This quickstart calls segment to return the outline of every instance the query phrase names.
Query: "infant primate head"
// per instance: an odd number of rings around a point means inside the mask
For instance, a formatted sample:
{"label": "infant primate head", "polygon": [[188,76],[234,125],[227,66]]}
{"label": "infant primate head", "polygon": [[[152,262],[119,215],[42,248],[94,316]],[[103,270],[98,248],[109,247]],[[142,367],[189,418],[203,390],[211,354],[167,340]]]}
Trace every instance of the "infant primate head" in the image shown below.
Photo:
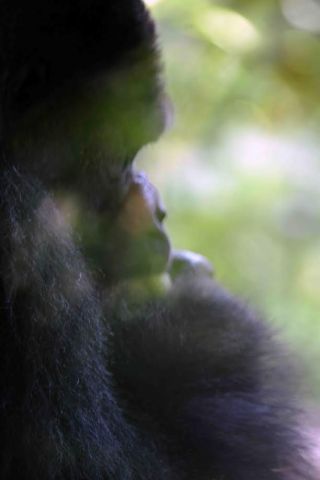
{"label": "infant primate head", "polygon": [[162,224],[164,211],[156,191],[145,176],[133,170],[133,161],[138,151],[145,145],[156,140],[163,130],[165,121],[165,102],[159,71],[154,24],[140,0],[95,0],[28,2],[21,0],[5,0],[0,4],[1,44],[6,45],[1,77],[3,160],[40,179],[48,190],[53,191],[70,218],[83,244],[84,251],[94,268],[105,276],[105,280],[162,272],[166,267],[169,256],[169,242]]}

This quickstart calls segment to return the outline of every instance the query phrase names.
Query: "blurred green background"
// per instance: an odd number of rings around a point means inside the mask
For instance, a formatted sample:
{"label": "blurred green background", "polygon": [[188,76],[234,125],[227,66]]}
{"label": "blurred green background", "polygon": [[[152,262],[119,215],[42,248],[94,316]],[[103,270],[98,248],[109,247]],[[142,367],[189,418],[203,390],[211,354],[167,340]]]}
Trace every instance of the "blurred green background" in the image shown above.
{"label": "blurred green background", "polygon": [[[138,164],[146,170],[163,195],[169,212],[167,224],[174,246],[193,250],[204,254],[213,262],[218,280],[266,313],[275,326],[279,326],[290,347],[302,357],[308,382],[310,398],[320,401],[320,131],[320,2],[316,0],[148,0],[159,27],[167,89],[174,106],[174,123],[161,141],[141,152]],[[168,119],[173,116],[168,104]]]}

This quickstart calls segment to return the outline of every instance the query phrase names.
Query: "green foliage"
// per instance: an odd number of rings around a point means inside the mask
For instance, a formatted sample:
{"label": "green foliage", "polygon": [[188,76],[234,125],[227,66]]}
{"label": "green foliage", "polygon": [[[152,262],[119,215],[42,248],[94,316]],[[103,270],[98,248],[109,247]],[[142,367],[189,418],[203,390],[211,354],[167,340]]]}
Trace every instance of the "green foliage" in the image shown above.
{"label": "green foliage", "polygon": [[309,372],[311,389],[320,397],[320,376],[318,365],[320,358],[320,161],[319,150],[320,84],[320,6],[311,0],[220,0],[158,0],[152,9],[160,25],[159,29],[165,57],[165,71],[169,92],[175,106],[175,124],[161,144],[147,150],[140,160],[165,196],[169,214],[168,225],[175,247],[195,250],[207,256],[213,263],[219,280],[254,303],[268,314],[274,324],[282,328],[293,349],[300,351]]}

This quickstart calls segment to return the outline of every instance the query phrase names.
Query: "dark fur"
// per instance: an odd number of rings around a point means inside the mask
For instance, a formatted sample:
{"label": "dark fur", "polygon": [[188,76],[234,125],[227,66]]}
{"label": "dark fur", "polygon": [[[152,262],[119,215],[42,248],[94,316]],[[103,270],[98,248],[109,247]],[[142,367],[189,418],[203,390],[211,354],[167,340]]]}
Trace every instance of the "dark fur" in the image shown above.
{"label": "dark fur", "polygon": [[118,390],[127,401],[127,411],[137,424],[162,437],[171,457],[183,468],[187,479],[264,480],[298,480],[315,478],[306,458],[296,401],[294,376],[284,348],[278,344],[271,329],[245,305],[211,281],[190,279],[181,283],[165,298],[137,310],[128,306],[121,301],[116,301],[112,318],[113,335],[108,357]]}
{"label": "dark fur", "polygon": [[[0,383],[0,476],[1,480],[24,480],[79,479],[83,480],[118,479],[168,479],[158,453],[155,459],[151,440],[144,443],[125,421],[114,397],[109,374],[106,370],[102,354],[106,348],[100,308],[82,260],[49,196],[34,182],[13,169],[2,173],[0,181],[1,271],[0,362],[1,366]],[[140,436],[147,438],[141,429]]]}
{"label": "dark fur", "polygon": [[[5,98],[4,113],[8,121],[24,112],[29,107],[53,95],[56,91],[69,85],[73,88],[81,80],[102,71],[143,63],[147,72],[155,74],[158,70],[158,61],[155,52],[155,33],[154,26],[141,0],[29,0],[0,0],[1,81],[2,94]],[[154,74],[150,88],[150,100],[157,90]]]}
{"label": "dark fur", "polygon": [[[303,462],[303,443],[298,426],[299,412],[295,405],[290,368],[271,332],[251,311],[214,284],[193,282],[179,286],[165,298],[161,298],[142,308],[127,304],[124,298],[105,300],[103,312],[84,262],[49,195],[29,173],[36,172],[42,180],[49,181],[48,168],[60,179],[59,162],[49,165],[50,155],[34,165],[23,162],[24,150],[19,152],[19,169],[14,168],[18,158],[11,156],[10,141],[28,109],[47,101],[50,118],[50,97],[99,72],[144,65],[147,78],[142,105],[136,105],[141,117],[146,115],[145,102],[152,111],[160,98],[153,24],[140,0],[53,0],[49,1],[0,0],[0,35],[1,53],[0,92],[1,104],[0,211],[0,480],[9,480],[305,480],[313,478],[308,465]],[[76,154],[69,166],[69,182],[79,169],[72,161],[78,161]],[[97,186],[90,178],[74,185]],[[26,144],[44,140],[36,138],[26,138]]]}

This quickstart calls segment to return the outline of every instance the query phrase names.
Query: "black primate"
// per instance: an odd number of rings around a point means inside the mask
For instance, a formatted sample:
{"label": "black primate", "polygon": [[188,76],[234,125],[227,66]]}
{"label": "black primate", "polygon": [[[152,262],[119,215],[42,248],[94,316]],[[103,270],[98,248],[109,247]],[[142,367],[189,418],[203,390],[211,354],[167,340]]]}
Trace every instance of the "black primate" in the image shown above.
{"label": "black primate", "polygon": [[[315,480],[305,456],[306,447],[299,431],[299,419],[289,367],[284,354],[268,327],[248,308],[209,279],[182,274],[166,294],[160,292],[151,299],[134,301],[123,286],[128,280],[162,273],[167,267],[171,248],[162,224],[164,212],[153,186],[132,165],[136,152],[145,144],[156,139],[163,128],[165,110],[154,26],[140,0],[48,0],[44,1],[0,0],[1,83],[0,152],[0,363],[0,480],[210,480]],[[75,199],[80,219],[71,229],[61,203]]]}
{"label": "black primate", "polygon": [[162,437],[171,458],[175,458],[186,474],[186,479],[278,480],[307,479],[314,478],[304,456],[303,441],[297,420],[298,412],[295,403],[292,373],[282,350],[275,340],[269,328],[247,307],[220,287],[207,280],[189,278],[177,285],[166,298],[156,302],[152,302],[140,311],[130,311],[126,308],[122,309],[117,302],[112,318],[113,332],[108,355],[118,392],[126,401],[126,410],[137,424]]}

